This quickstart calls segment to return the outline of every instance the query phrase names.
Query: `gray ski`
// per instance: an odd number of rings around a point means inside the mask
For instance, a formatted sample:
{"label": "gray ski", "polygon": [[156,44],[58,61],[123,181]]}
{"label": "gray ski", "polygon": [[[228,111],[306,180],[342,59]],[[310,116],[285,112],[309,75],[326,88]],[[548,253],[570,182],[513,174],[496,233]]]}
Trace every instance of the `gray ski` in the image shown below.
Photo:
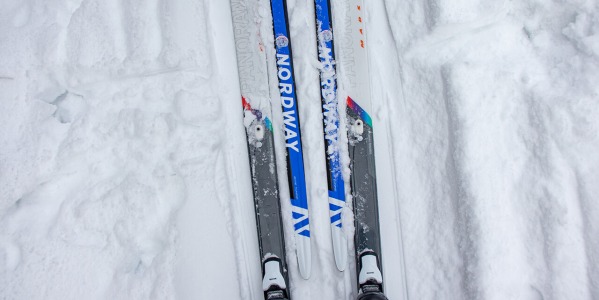
{"label": "gray ski", "polygon": [[242,98],[242,102],[248,145],[258,238],[262,264],[262,268],[264,299],[290,299],[288,286],[288,279],[284,236],[276,168],[276,163],[273,130],[271,119],[271,102],[267,69],[267,61],[261,36],[262,32],[272,34],[272,27],[262,23],[259,13],[266,3],[266,8],[270,9],[268,2],[256,0],[231,0],[234,33]]}
{"label": "gray ski", "polygon": [[349,0],[349,19],[351,31],[348,35],[352,46],[347,46],[352,54],[351,66],[344,69],[350,72],[351,83],[347,90],[346,108],[351,176],[350,180],[352,193],[355,229],[354,241],[355,245],[356,268],[359,300],[376,299],[387,299],[384,292],[381,243],[374,147],[372,114],[369,67],[365,33],[364,6],[364,0]]}

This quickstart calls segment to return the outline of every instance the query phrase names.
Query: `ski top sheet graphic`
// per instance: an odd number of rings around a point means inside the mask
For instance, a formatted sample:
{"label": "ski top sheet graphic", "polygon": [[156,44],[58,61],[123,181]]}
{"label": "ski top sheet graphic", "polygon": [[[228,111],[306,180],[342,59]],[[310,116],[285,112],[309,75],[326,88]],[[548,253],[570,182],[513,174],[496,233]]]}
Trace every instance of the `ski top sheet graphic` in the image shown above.
{"label": "ski top sheet graphic", "polygon": [[298,109],[294,78],[291,46],[288,23],[286,0],[271,0],[276,54],[277,76],[279,81],[278,85],[281,97],[281,103],[283,111],[284,136],[287,152],[287,167],[290,189],[290,199],[292,206],[292,213],[299,268],[301,276],[306,279],[310,277],[311,267],[310,229],[305,176]]}
{"label": "ski top sheet graphic", "polygon": [[345,190],[340,157],[339,134],[339,120],[336,71],[331,9],[330,0],[315,0],[315,13],[317,33],[317,45],[320,64],[320,79],[324,135],[326,151],[327,173],[328,184],[329,212],[334,253],[337,268],[341,271],[345,269],[347,262],[347,242],[342,227],[342,211],[345,206]]}

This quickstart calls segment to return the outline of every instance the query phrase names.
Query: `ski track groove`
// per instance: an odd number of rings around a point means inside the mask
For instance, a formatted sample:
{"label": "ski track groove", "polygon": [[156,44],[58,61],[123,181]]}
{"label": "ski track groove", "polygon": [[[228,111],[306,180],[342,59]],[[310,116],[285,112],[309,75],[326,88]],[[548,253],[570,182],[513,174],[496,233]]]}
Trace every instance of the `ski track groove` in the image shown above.
{"label": "ski track groove", "polygon": [[[402,169],[396,157],[391,153],[400,153],[396,148],[394,141],[400,141],[405,140],[398,137],[391,128],[391,121],[387,123],[387,133],[389,141],[391,141],[390,156],[392,159],[395,167],[392,172],[394,185],[394,194],[398,197],[398,201],[395,201],[395,207],[397,218],[396,220],[399,234],[403,238],[400,238],[402,250],[403,275],[404,279],[404,298],[407,300],[411,299],[410,292],[410,283],[408,270],[410,269],[407,267],[408,261],[405,256],[406,250],[405,245],[405,239],[404,228],[402,225],[402,213],[403,211],[400,206],[399,188],[402,184],[396,170]],[[393,40],[393,51],[397,60],[398,79],[400,86],[400,98],[401,102],[398,106],[403,105],[404,111],[408,100],[408,99],[405,89],[405,83],[406,81],[404,69],[405,63],[403,57],[400,53],[397,37],[398,36],[390,22],[391,9],[389,9],[387,0],[384,0],[384,7],[385,15],[388,25],[388,29],[392,36]],[[403,114],[399,113],[397,115],[401,116]],[[389,96],[387,99],[391,99]]]}
{"label": "ski track groove", "polygon": [[[540,219],[542,230],[544,259],[548,274],[545,285],[546,298],[553,299],[558,299],[567,295],[568,288],[563,287],[563,281],[577,271],[577,262],[573,262],[568,266],[562,266],[565,260],[571,261],[570,255],[576,255],[571,253],[573,245],[584,239],[585,231],[581,231],[570,229],[566,235],[564,231],[578,224],[578,218],[581,222],[581,227],[585,229],[585,219],[578,186],[579,182],[567,159],[556,141],[556,131],[552,129],[550,119],[553,118],[556,110],[550,110],[542,100],[532,97],[529,109],[530,127],[535,131],[532,142],[533,155],[530,162],[533,168],[537,170],[538,174],[533,180],[539,182],[537,187],[540,195],[536,197],[541,214]],[[584,241],[582,243],[580,257],[588,258],[589,253]],[[570,203],[566,200],[569,193],[573,193],[577,201]],[[578,296],[584,298],[585,293],[578,290]],[[572,192],[568,181],[572,181],[572,186],[576,187]],[[560,185],[550,184],[559,181]],[[591,295],[589,288],[587,296]]]}
{"label": "ski track groove", "polygon": [[[402,170],[394,154],[400,153],[396,148],[394,141],[400,141],[397,135],[396,130],[392,130],[391,125],[392,120],[389,115],[401,115],[400,111],[394,111],[397,107],[392,100],[398,98],[391,95],[389,91],[383,91],[384,95],[383,99],[387,99],[385,107],[389,107],[387,119],[385,126],[388,144],[385,148],[390,152],[388,154],[393,168],[391,169],[392,197],[388,197],[394,201],[395,215],[394,219],[398,237],[398,247],[400,259],[401,292],[402,291],[401,297],[406,300],[410,299],[408,288],[408,280],[407,271],[405,267],[406,262],[403,235],[403,228],[401,220],[402,212],[400,204],[400,199],[398,187],[401,186],[397,174],[397,170]],[[396,58],[391,62],[397,72],[398,77],[399,91],[399,97],[402,101],[405,101],[402,61],[393,36],[393,32],[389,20],[391,20],[387,6],[386,1],[378,1],[379,13],[383,12],[382,18],[385,20],[387,36],[390,41],[391,51],[390,49],[391,57]],[[369,54],[369,65],[373,64]],[[372,90],[374,86],[372,79],[370,85]],[[376,105],[376,100],[372,102],[374,108]],[[379,78],[376,82],[382,82],[383,80]],[[371,89],[371,96],[374,94]],[[387,284],[391,281],[387,280]],[[385,197],[380,198],[385,200]],[[377,99],[377,97],[372,98]]]}
{"label": "ski track groove", "polygon": [[[465,210],[465,205],[460,206],[461,200],[459,193],[460,188],[454,153],[456,149],[454,134],[452,113],[449,109],[447,94],[438,96],[446,101],[438,104],[445,106],[444,117],[440,115],[432,118],[440,120],[436,127],[441,128],[447,128],[445,132],[438,132],[440,138],[446,137],[449,148],[446,152],[444,167],[436,168],[447,173],[443,178],[432,164],[427,177],[434,180],[447,181],[445,188],[431,190],[426,196],[432,198],[428,201],[428,215],[426,223],[430,229],[428,235],[428,249],[431,260],[434,266],[431,276],[436,281],[436,286],[422,287],[432,292],[432,298],[442,298],[451,293],[456,298],[464,298],[467,288],[464,278],[469,274],[466,268],[455,264],[461,264],[459,261],[455,262],[455,256],[463,261],[466,256],[458,251],[460,247],[460,238],[455,239],[452,231],[463,232],[461,240],[468,242],[466,223],[459,223],[458,217]],[[404,61],[411,51],[409,46],[414,40],[402,40],[400,33],[394,30],[394,26],[389,25],[394,37],[396,49],[403,49],[403,52],[396,51],[400,65],[399,77],[402,81],[401,88],[402,99],[405,106],[410,106],[407,96],[403,82],[405,82]],[[453,244],[454,250],[444,254],[440,250],[445,244],[449,245]],[[456,290],[452,289],[452,283],[457,280],[463,288]],[[461,275],[456,279],[454,273],[450,271],[453,267],[461,271]],[[418,27],[403,31],[403,35],[409,32],[422,32]],[[430,143],[440,143],[441,148],[446,148],[444,141],[435,139]],[[412,286],[417,295],[423,296],[428,294]],[[387,14],[391,13],[392,9],[386,1],[385,6]],[[436,75],[434,82],[443,82],[442,76]],[[431,144],[427,146],[427,151],[433,151]],[[428,24],[426,31],[430,31],[432,25]],[[396,135],[394,141],[402,141]],[[399,166],[395,165],[395,170],[402,170]],[[426,76],[435,76],[433,69],[431,74]],[[449,188],[449,196],[444,190]],[[411,268],[406,266],[406,274]],[[416,280],[412,284],[422,284]],[[420,65],[416,65],[411,68],[420,68]],[[431,87],[432,92],[439,88]],[[424,33],[420,38],[428,37]],[[447,119],[444,126],[442,119]],[[403,45],[397,43],[404,41]],[[407,115],[406,120],[411,119]],[[444,165],[440,160],[440,166]]]}
{"label": "ski track groove", "polygon": [[439,9],[439,5],[438,0],[425,0],[427,1],[422,1],[422,11],[424,11],[426,28],[429,33],[433,31],[437,24],[440,14]]}
{"label": "ski track groove", "polygon": [[[397,229],[400,236],[400,242],[402,244],[397,246],[402,248],[403,242],[401,237],[405,236],[403,234],[401,222],[401,212],[398,189],[398,183],[399,181],[396,172],[398,164],[393,153],[399,153],[396,152],[394,143],[391,142],[389,148],[389,155],[392,161],[392,165],[396,167],[391,171],[392,180],[390,180],[394,183],[392,188],[393,192],[391,199],[394,199],[395,212],[396,216],[394,220]],[[403,278],[402,282],[404,294],[404,299],[410,299],[409,292],[407,288],[408,284],[408,279],[406,273],[407,272],[405,269],[399,271],[403,273],[402,279]],[[394,135],[389,121],[386,125],[386,132],[388,141],[393,141]],[[403,265],[405,265],[405,251],[400,248],[400,253],[401,260]],[[389,99],[394,99],[388,95],[383,98],[387,99],[387,104],[389,104]],[[391,281],[387,280],[387,284]]]}
{"label": "ski track groove", "polygon": [[[254,255],[255,251],[249,251],[247,247],[249,235],[243,230],[244,224],[255,224],[255,220],[248,220],[247,214],[243,214],[244,208],[241,201],[250,199],[242,199],[235,191],[240,191],[239,180],[227,180],[234,177],[230,174],[235,174],[236,166],[232,151],[236,147],[228,142],[224,142],[226,153],[220,151],[223,156],[223,173],[225,180],[226,188],[221,190],[227,191],[224,198],[219,199],[224,207],[228,217],[228,229],[231,235],[230,237],[234,246],[237,274],[239,287],[240,299],[253,299],[255,295],[260,294],[255,288],[252,278],[256,278],[257,276],[249,265],[249,261],[256,260],[249,255]],[[212,26],[219,23],[211,20],[213,22],[206,22],[207,32],[213,32],[206,35],[207,45],[217,45],[215,41],[218,38],[213,35],[218,31]],[[209,51],[212,63],[212,69],[210,73],[215,74],[218,79],[220,75],[217,56],[215,47],[210,47]],[[242,129],[238,126],[224,126],[227,121],[231,123],[230,117],[237,116],[239,120],[235,123],[239,124],[241,121],[241,113],[237,113],[224,120],[222,118],[220,129],[225,128],[224,131],[229,131]],[[202,1],[201,3],[203,12],[212,12],[209,14],[205,14],[203,20],[215,18],[216,13],[210,9],[216,10],[213,5]],[[230,14],[231,9],[227,4],[227,13]],[[223,98],[220,97],[219,106],[222,106]],[[249,174],[243,179],[250,181]],[[214,94],[221,95],[220,90]],[[223,89],[227,87],[218,86],[218,88]],[[239,109],[234,111],[241,112],[241,106]],[[224,136],[229,136],[232,134],[228,133]]]}
{"label": "ski track groove", "polygon": [[440,77],[442,84],[443,101],[447,120],[447,162],[448,174],[447,179],[450,187],[451,193],[450,199],[454,204],[457,211],[456,232],[458,234],[459,252],[463,266],[461,270],[461,281],[463,290],[467,299],[479,299],[483,298],[479,289],[479,277],[476,272],[479,270],[478,243],[479,230],[478,223],[475,218],[476,206],[468,188],[468,183],[462,171],[461,160],[464,155],[462,147],[463,142],[460,133],[461,128],[458,116],[458,108],[456,104],[457,99],[450,81],[450,76],[451,70],[446,66],[442,66],[440,72]]}
{"label": "ski track groove", "polygon": [[528,178],[534,188],[535,193],[534,198],[536,207],[539,213],[537,217],[540,224],[543,268],[544,268],[541,293],[544,299],[555,299],[550,295],[554,295],[555,271],[553,265],[555,258],[555,246],[554,234],[555,226],[554,203],[556,199],[548,192],[547,187],[544,183],[547,179],[547,175],[552,171],[547,167],[548,159],[545,148],[547,143],[547,133],[542,120],[540,104],[532,96],[528,107],[528,116],[529,122],[528,126],[533,130],[533,135],[528,142],[531,144],[529,146],[532,150],[532,155],[529,159],[528,164],[537,174],[534,178]]}
{"label": "ski track groove", "polygon": [[[397,66],[399,69],[399,78],[401,87],[400,91],[401,95],[401,100],[407,115],[401,120],[407,120],[403,122],[408,123],[406,130],[413,130],[413,128],[409,128],[410,124],[415,124],[408,121],[413,120],[410,114],[409,105],[410,107],[409,97],[405,89],[405,82],[406,84],[404,68],[405,64],[403,60],[404,56],[400,49],[403,49],[401,43],[404,42],[400,37],[400,32],[395,31],[393,26],[389,23],[389,27],[393,37],[394,43],[395,53],[398,61]],[[407,286],[405,293],[406,297],[413,295],[410,291],[410,287],[413,291],[418,291],[414,294],[422,297],[427,293],[421,290],[423,287],[421,282],[416,278],[412,281],[406,278],[406,282],[411,282],[413,286]],[[410,261],[405,261],[405,271],[406,275],[410,274],[411,268],[420,269],[423,263],[426,264],[427,262],[423,262],[420,260],[412,260]],[[392,20],[389,16],[390,14],[394,14],[398,16],[405,16],[402,12],[393,10],[388,0],[384,2],[387,20]],[[393,121],[389,120],[387,127],[387,133],[389,141],[393,141],[394,134],[395,130],[391,126]],[[408,197],[405,202],[404,210],[404,214],[411,209],[411,204],[408,199],[414,196],[405,193],[404,197]],[[410,243],[411,239],[410,235],[406,235],[404,240],[408,245],[404,250],[410,251],[414,244]],[[403,212],[399,209],[399,205],[397,202],[395,210],[396,210],[397,218],[401,218]],[[420,215],[420,219],[430,219],[427,211],[423,211]],[[409,226],[413,229],[417,227],[419,231],[422,223],[414,222]],[[397,153],[402,147],[400,146],[396,149],[395,143],[391,142],[392,152]],[[398,186],[402,186],[403,181],[394,181],[394,186]],[[395,167],[397,168],[397,159],[395,156],[391,155]],[[409,142],[408,138],[404,138],[395,141]],[[400,126],[393,126],[396,128],[403,128]],[[429,251],[431,249],[422,249],[425,251]],[[407,220],[410,221],[409,213]],[[393,2],[394,6],[398,3]],[[392,108],[393,104],[388,106]],[[397,115],[402,116],[402,113]],[[407,137],[409,134],[405,134]],[[400,180],[399,178],[395,180]],[[370,41],[371,45],[372,41]],[[406,179],[400,178],[404,180]]]}
{"label": "ski track groove", "polygon": [[528,117],[530,121],[529,125],[534,131],[534,135],[532,143],[533,158],[531,157],[529,163],[531,167],[537,170],[538,174],[543,180],[538,180],[538,178],[531,179],[538,190],[539,194],[535,198],[536,204],[540,213],[538,217],[541,231],[542,254],[545,271],[543,278],[543,288],[542,290],[543,298],[550,300],[555,298],[548,296],[554,294],[555,271],[552,263],[555,259],[554,248],[555,250],[555,242],[553,236],[553,232],[555,227],[554,220],[555,216],[553,215],[554,209],[552,209],[553,203],[556,199],[552,199],[552,195],[547,192],[547,188],[543,183],[546,179],[546,174],[550,174],[550,170],[543,170],[546,168],[547,158],[544,153],[547,141],[545,128],[541,125],[543,121],[539,115],[539,105],[532,99],[528,106]]}
{"label": "ski track groove", "polygon": [[582,220],[584,231],[584,243],[586,258],[588,265],[586,271],[589,284],[588,288],[589,290],[589,294],[593,299],[599,297],[599,262],[597,259],[599,256],[599,244],[596,239],[592,238],[598,236],[593,234],[598,232],[596,223],[591,222],[593,221],[592,214],[596,214],[595,208],[590,205],[593,200],[587,194],[583,178],[578,170],[575,172],[577,188],[576,189],[579,203],[582,212],[588,212],[582,214]]}

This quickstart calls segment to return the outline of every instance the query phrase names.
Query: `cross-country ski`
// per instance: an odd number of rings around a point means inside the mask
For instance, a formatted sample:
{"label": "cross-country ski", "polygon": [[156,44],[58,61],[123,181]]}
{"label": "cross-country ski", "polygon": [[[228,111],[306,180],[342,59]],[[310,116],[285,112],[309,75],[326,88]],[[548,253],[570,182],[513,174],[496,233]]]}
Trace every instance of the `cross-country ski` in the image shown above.
{"label": "cross-country ski", "polygon": [[339,140],[340,136],[339,107],[337,91],[337,79],[332,20],[330,0],[315,0],[315,11],[318,58],[321,64],[320,69],[320,81],[325,147],[325,151],[327,167],[327,178],[330,220],[333,249],[337,268],[341,271],[345,270],[347,263],[347,242],[342,224],[342,211],[346,204],[345,190],[340,153],[340,145]]}
{"label": "cross-country ski", "polygon": [[312,264],[311,255],[311,237],[307,190],[305,174],[302,142],[296,88],[290,37],[288,16],[286,0],[271,0],[274,37],[278,83],[283,114],[285,147],[287,151],[287,167],[290,197],[292,208],[292,213],[296,251],[301,276],[305,279],[310,278]]}
{"label": "cross-country ski", "polygon": [[[358,299],[362,300],[373,299],[386,299],[384,295],[383,266],[383,255],[381,245],[381,238],[377,184],[377,178],[375,160],[373,114],[372,106],[368,55],[369,45],[366,39],[367,32],[364,0],[350,0],[350,37],[353,54],[352,65],[355,77],[352,85],[347,88],[346,109],[347,116],[352,195],[354,215],[355,233],[354,241],[358,290]],[[386,196],[391,201],[395,201],[392,197]]]}
{"label": "cross-country ski", "polygon": [[269,83],[267,71],[267,62],[260,33],[263,24],[257,21],[260,4],[259,0],[231,0],[231,8],[241,90],[244,122],[248,143],[252,185],[256,216],[256,222],[262,267],[262,288],[264,292],[264,299],[289,299],[288,281],[284,232],[279,195],[275,150],[271,112],[271,98],[269,94]]}

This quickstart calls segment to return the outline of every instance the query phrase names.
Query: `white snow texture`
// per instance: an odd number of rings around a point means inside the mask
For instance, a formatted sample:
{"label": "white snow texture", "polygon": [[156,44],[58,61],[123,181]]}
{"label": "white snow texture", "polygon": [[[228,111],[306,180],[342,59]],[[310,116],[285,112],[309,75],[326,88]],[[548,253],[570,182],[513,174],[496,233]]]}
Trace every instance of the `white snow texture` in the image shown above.
{"label": "white snow texture", "polygon": [[[262,299],[260,266],[229,2],[221,0],[3,0],[0,11],[0,283],[0,299]],[[552,1],[548,0],[368,0],[365,4],[369,53],[380,204],[384,277],[388,299],[599,299],[599,2],[591,0]],[[330,235],[313,1],[288,0],[304,148],[312,231],[312,277],[305,281],[299,276],[293,242],[287,246],[292,299],[355,299],[356,277],[351,244],[347,269],[340,273],[335,266]],[[280,179],[286,183],[280,107],[273,107]],[[290,203],[283,203],[287,236],[291,238]],[[353,228],[350,212],[343,219],[349,237]],[[344,0],[332,0],[334,7],[343,7]],[[289,192],[281,184],[283,199]]]}

